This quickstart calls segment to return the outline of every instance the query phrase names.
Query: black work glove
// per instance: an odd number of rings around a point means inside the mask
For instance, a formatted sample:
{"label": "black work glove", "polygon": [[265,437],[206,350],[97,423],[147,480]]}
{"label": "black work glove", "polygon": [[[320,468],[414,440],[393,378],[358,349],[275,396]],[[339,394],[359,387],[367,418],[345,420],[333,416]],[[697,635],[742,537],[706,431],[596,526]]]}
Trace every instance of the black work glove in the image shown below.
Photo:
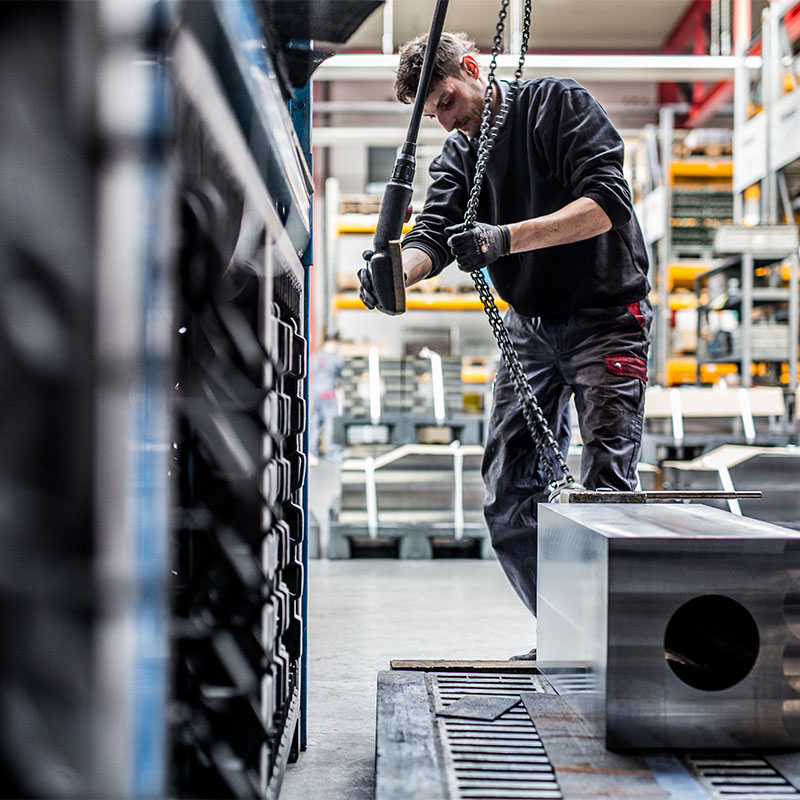
{"label": "black work glove", "polygon": [[368,309],[375,309],[378,305],[378,300],[375,294],[371,273],[367,267],[359,269],[358,276],[360,283],[359,298]]}
{"label": "black work glove", "polygon": [[463,223],[444,230],[448,236],[447,243],[457,261],[459,269],[466,272],[471,272],[493,263],[503,256],[508,254],[510,247],[510,235],[507,227],[503,225],[497,226],[478,222],[471,228],[465,230]]}

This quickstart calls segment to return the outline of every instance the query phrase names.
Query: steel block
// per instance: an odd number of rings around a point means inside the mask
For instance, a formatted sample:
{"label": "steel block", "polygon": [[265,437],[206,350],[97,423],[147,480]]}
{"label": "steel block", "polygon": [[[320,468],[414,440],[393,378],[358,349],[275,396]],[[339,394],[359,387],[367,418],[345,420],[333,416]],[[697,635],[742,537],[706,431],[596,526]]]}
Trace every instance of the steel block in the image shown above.
{"label": "steel block", "polygon": [[686,748],[779,748],[800,746],[800,533],[702,505],[543,505],[539,506],[538,603],[538,652],[540,669],[610,749]]}

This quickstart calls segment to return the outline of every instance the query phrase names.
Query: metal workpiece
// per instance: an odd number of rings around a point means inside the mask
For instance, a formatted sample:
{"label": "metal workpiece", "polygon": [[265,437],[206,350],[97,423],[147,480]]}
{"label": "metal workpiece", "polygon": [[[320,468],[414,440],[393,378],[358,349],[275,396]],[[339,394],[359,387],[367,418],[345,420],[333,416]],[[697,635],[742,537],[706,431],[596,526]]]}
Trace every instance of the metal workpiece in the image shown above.
{"label": "metal workpiece", "polygon": [[664,502],[673,502],[711,500],[761,499],[763,493],[759,490],[691,490],[687,489],[675,490],[650,490],[618,491],[607,489],[588,490],[576,485],[565,485],[561,482],[550,496],[549,502],[590,504],[597,503],[620,504]]}
{"label": "metal workpiece", "polygon": [[538,653],[540,669],[610,750],[678,748],[697,749],[782,748],[800,746],[800,533],[701,505],[590,504],[540,504],[539,509],[538,598]]}

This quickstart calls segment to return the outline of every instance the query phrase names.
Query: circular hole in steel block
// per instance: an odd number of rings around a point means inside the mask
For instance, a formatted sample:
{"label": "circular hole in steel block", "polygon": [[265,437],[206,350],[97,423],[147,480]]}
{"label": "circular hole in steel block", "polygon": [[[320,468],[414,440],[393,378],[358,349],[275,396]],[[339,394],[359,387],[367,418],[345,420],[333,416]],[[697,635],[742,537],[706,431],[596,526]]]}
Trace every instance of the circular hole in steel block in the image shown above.
{"label": "circular hole in steel block", "polygon": [[674,674],[687,685],[703,691],[719,691],[730,688],[745,678],[754,665],[758,655],[760,640],[757,626],[752,616],[742,605],[731,598],[719,595],[704,595],[692,599],[681,606],[673,615],[666,628],[664,639],[665,658]]}

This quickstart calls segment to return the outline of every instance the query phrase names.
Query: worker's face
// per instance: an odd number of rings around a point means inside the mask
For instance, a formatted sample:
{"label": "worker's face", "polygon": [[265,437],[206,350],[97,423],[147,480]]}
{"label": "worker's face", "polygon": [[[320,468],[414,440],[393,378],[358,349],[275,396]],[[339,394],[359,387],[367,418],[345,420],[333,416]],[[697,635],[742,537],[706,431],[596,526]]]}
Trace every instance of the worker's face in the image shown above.
{"label": "worker's face", "polygon": [[469,55],[463,56],[459,77],[449,76],[434,84],[428,95],[424,108],[424,114],[437,120],[448,132],[459,130],[474,138],[479,134],[484,102],[485,82],[480,73],[475,59]]}

